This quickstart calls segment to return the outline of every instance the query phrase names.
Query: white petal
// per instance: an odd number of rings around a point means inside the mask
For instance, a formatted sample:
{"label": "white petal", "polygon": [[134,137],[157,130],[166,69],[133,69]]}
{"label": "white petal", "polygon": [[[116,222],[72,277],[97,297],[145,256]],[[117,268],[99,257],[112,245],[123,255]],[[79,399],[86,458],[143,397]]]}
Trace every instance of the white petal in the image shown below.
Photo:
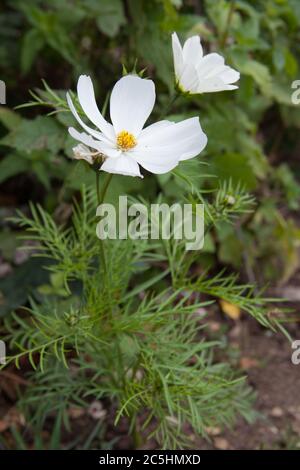
{"label": "white petal", "polygon": [[187,39],[183,47],[183,56],[184,62],[190,63],[191,64],[196,65],[203,56],[203,50],[201,45],[200,38],[197,34]]}
{"label": "white petal", "polygon": [[117,158],[107,158],[102,165],[100,169],[109,173],[118,174],[129,176],[138,176],[143,178],[140,172],[138,163],[133,159],[129,156],[123,154]]}
{"label": "white petal", "polygon": [[99,141],[94,140],[91,136],[83,132],[78,132],[75,128],[71,127],[68,129],[71,136],[78,141],[92,148],[105,155],[113,158],[118,157],[121,153],[121,151],[117,149],[111,144],[105,142]]}
{"label": "white petal", "polygon": [[181,45],[178,38],[177,34],[174,32],[172,35],[172,43],[173,57],[175,73],[177,79],[179,79],[182,73],[183,69],[183,54]]}
{"label": "white petal", "polygon": [[[150,133],[152,125],[143,130],[139,139],[139,145],[143,146],[156,147],[179,148],[183,142],[192,137],[197,136],[199,137],[203,134],[198,117],[190,118],[177,123],[169,121],[159,121],[165,124],[152,128],[152,132]],[[181,155],[181,149],[178,154]]]}
{"label": "white petal", "polygon": [[116,134],[124,130],[128,131],[137,137],[142,129],[152,110],[155,102],[155,87],[153,81],[141,78],[135,75],[127,75],[119,80],[113,88],[110,101],[110,112],[111,118]]}
{"label": "white petal", "polygon": [[68,131],[71,136],[76,140],[88,146],[101,152],[101,142],[99,141],[94,140],[91,136],[83,132],[78,132],[75,128],[71,127],[69,127]]}
{"label": "white petal", "polygon": [[98,108],[96,103],[94,91],[92,81],[90,77],[85,75],[81,75],[78,80],[77,89],[78,98],[81,106],[86,115],[94,125],[100,129],[108,138],[113,139],[115,138],[113,126],[106,121],[101,114]]}
{"label": "white petal", "polygon": [[214,76],[219,67],[224,67],[224,58],[220,55],[216,53],[211,53],[202,58],[202,59],[197,66],[197,71],[199,78],[203,79],[206,78]]}
{"label": "white petal", "polygon": [[105,156],[112,158],[118,158],[122,153],[122,151],[116,148],[104,143],[105,144],[101,144],[102,152]]}
{"label": "white petal", "polygon": [[231,90],[239,87],[229,84],[236,82],[240,76],[239,72],[236,71],[228,66],[225,65],[224,58],[220,55],[216,53],[211,53],[206,56],[202,59],[197,67],[199,82],[197,88],[197,93],[210,92],[214,92],[226,90]]}
{"label": "white petal", "polygon": [[142,167],[149,171],[153,173],[160,174],[166,173],[177,166],[179,159],[179,152],[176,146],[172,146],[164,147],[158,145],[151,147],[144,147],[141,145],[136,147],[131,153],[131,157],[137,161]]}
{"label": "white petal", "polygon": [[223,81],[227,84],[229,84],[234,83],[240,79],[240,73],[232,68],[228,66],[226,66],[224,72],[221,73],[220,76]]}
{"label": "white petal", "polygon": [[215,77],[207,79],[206,79],[200,82],[198,87],[198,91],[199,93],[210,92],[217,92],[221,91],[237,89],[239,87],[238,86],[227,84],[219,77]]}
{"label": "white petal", "polygon": [[199,79],[198,78],[198,74],[194,65],[185,63],[184,65],[182,74],[179,80],[180,85],[183,90],[192,93],[196,93],[197,91]]}
{"label": "white petal", "polygon": [[166,169],[160,173],[169,171],[170,167],[174,168],[176,165],[176,161],[183,160],[195,157],[203,150],[207,143],[207,138],[201,128],[198,116],[176,123],[161,121],[165,124],[147,128],[142,132],[139,141],[139,145],[132,152],[134,158],[145,168],[150,171],[159,172],[149,168],[154,164],[156,168]]}
{"label": "white petal", "polygon": [[71,97],[69,93],[66,94],[67,98],[67,101],[71,111],[74,116],[83,129],[91,135],[95,137],[96,139],[100,140],[104,137],[102,133],[91,128],[85,124],[79,116],[72,101]]}
{"label": "white petal", "polygon": [[164,120],[153,124],[143,129],[140,135],[138,146],[132,150],[132,155],[140,164],[142,166],[150,172],[159,174],[167,172],[177,166],[180,156],[180,152],[177,146],[177,142],[169,138],[165,131],[171,126],[175,126],[175,123],[170,121]]}
{"label": "white petal", "polygon": [[173,125],[176,123],[167,120],[163,120],[152,124],[143,129],[139,137],[139,142],[143,145],[147,145],[148,141],[152,143],[156,135],[160,136],[162,131],[171,125]]}
{"label": "white petal", "polygon": [[182,132],[182,139],[178,142],[182,153],[180,159],[181,161],[193,158],[200,154],[207,145],[207,136],[203,131],[200,124],[198,117],[194,117],[183,121],[185,132],[187,137],[184,137]]}

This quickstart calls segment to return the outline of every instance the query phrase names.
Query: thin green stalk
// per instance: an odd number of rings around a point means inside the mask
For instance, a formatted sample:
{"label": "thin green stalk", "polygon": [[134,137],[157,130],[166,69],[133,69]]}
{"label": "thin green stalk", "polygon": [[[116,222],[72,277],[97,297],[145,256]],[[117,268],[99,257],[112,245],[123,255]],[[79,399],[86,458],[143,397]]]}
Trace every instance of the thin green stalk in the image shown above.
{"label": "thin green stalk", "polygon": [[100,189],[100,171],[98,170],[95,171],[96,177],[96,183],[97,199],[98,204],[99,206],[101,202]]}
{"label": "thin green stalk", "polygon": [[[104,200],[107,190],[111,181],[113,175],[112,174],[108,174],[102,190],[100,193],[100,172],[98,169],[95,171],[96,175],[96,185],[97,197],[98,205],[102,204]],[[101,261],[104,271],[106,282],[107,280],[108,272],[104,248],[103,244],[103,240],[100,240],[100,253]]]}
{"label": "thin green stalk", "polygon": [[226,24],[225,29],[222,36],[220,40],[220,47],[223,49],[225,47],[228,36],[231,23],[233,15],[235,8],[236,1],[234,0],[232,0],[230,6],[229,12],[228,13],[227,20]]}
{"label": "thin green stalk", "polygon": [[[100,173],[98,170],[96,173],[96,181],[97,193],[98,205],[103,203],[109,186],[113,176],[113,174],[108,174],[105,181],[101,193],[100,190],[100,185],[99,181],[100,179],[99,175]],[[120,380],[122,384],[123,389],[125,390],[125,375],[124,377],[125,372],[122,354],[121,348],[117,337],[116,345],[118,366]],[[103,240],[100,240],[101,244],[100,246],[101,250],[101,257],[104,268],[106,282],[108,282],[108,278],[109,274],[107,267],[105,253],[103,244]],[[110,307],[110,312],[112,316],[112,307]],[[110,295],[109,298],[110,300]]]}
{"label": "thin green stalk", "polygon": [[113,174],[109,173],[106,178],[102,191],[100,195],[100,199],[98,196],[98,204],[102,204],[104,202],[105,196],[111,181],[113,176]]}
{"label": "thin green stalk", "polygon": [[138,429],[137,420],[137,416],[135,416],[134,419],[134,421],[132,425],[132,436],[134,445],[134,449],[139,449],[143,443],[143,440],[140,433]]}
{"label": "thin green stalk", "polygon": [[177,91],[172,97],[168,104],[161,114],[159,116],[159,120],[167,116],[169,112],[172,108],[175,102],[178,98],[180,95],[181,94]]}

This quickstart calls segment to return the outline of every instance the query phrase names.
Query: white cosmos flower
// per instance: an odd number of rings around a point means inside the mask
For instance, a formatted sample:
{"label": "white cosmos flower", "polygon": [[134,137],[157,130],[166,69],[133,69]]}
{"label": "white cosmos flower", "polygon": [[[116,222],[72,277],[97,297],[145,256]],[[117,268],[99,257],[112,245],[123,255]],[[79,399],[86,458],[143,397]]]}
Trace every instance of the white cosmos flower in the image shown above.
{"label": "white cosmos flower", "polygon": [[100,155],[105,158],[100,169],[107,172],[142,177],[139,166],[153,173],[162,174],[171,170],[177,165],[179,161],[195,157],[203,150],[207,142],[207,138],[201,128],[198,117],[190,118],[178,123],[171,122],[166,120],[157,122],[142,129],[154,106],[155,98],[155,90],[154,83],[150,80],[141,78],[135,75],[128,75],[120,79],[113,88],[110,100],[110,113],[112,124],[106,121],[97,107],[92,82],[90,77],[83,75],[78,80],[77,91],[79,102],[86,116],[95,125],[96,129],[90,127],[83,122],[76,110],[69,94],[67,94],[67,100],[72,113],[85,132],[79,132],[73,127],[69,128],[70,135],[82,144],[75,147],[75,158],[82,158],[93,164],[93,156]]}
{"label": "white cosmos flower", "polygon": [[209,92],[214,92],[226,90],[232,90],[239,87],[231,84],[239,80],[240,76],[239,72],[226,65],[223,57],[216,53],[211,53],[204,56],[199,36],[195,36],[191,37],[185,41],[183,48],[180,43],[177,35],[174,31],[172,35],[172,43],[175,73],[177,84],[182,91],[194,94]]}

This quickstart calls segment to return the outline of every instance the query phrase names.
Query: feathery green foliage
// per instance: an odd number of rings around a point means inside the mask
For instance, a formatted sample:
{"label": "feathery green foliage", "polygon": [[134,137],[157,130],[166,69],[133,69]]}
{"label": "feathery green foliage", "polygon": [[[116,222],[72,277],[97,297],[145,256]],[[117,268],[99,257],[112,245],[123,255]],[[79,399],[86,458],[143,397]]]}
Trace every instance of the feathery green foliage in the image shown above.
{"label": "feathery green foliage", "polygon": [[[181,240],[104,240],[107,273],[101,264],[100,242],[95,235],[96,220],[95,216],[96,202],[94,192],[83,187],[81,203],[75,202],[71,223],[64,227],[57,225],[51,216],[39,206],[31,206],[31,217],[20,213],[12,220],[28,231],[26,237],[39,243],[35,248],[35,256],[50,258],[51,262],[47,267],[56,281],[64,287],[64,296],[44,293],[41,303],[33,301],[23,315],[15,313],[5,321],[12,354],[8,359],[19,367],[22,358],[27,357],[34,371],[30,376],[31,385],[20,403],[32,418],[32,424],[40,429],[52,411],[60,412],[62,420],[68,425],[67,411],[70,406],[87,404],[92,399],[108,399],[116,412],[115,419],[116,425],[122,415],[128,417],[132,433],[136,436],[140,426],[155,437],[165,449],[193,445],[184,438],[183,425],[189,423],[197,434],[206,435],[205,427],[217,424],[230,426],[238,413],[250,420],[254,417],[251,407],[253,395],[242,378],[226,364],[214,361],[214,351],[222,347],[221,342],[208,340],[205,325],[206,308],[217,299],[226,299],[252,315],[265,326],[276,327],[268,318],[266,301],[255,294],[252,285],[238,285],[236,276],[204,273],[196,277],[191,268],[197,254],[185,251]],[[240,191],[232,194],[230,187],[222,187],[206,208],[213,216],[222,210],[222,217],[230,217],[248,209],[254,201]],[[235,198],[234,204],[227,204],[222,203],[229,196]]]}

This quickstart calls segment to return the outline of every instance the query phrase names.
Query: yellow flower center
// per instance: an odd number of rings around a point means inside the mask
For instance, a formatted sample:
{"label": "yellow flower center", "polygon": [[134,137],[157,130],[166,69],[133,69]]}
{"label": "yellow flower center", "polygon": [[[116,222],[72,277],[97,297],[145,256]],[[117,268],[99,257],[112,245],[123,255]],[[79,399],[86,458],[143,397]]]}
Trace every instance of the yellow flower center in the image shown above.
{"label": "yellow flower center", "polygon": [[124,130],[117,135],[117,144],[118,148],[124,150],[128,150],[136,146],[137,143],[135,138],[134,135]]}

